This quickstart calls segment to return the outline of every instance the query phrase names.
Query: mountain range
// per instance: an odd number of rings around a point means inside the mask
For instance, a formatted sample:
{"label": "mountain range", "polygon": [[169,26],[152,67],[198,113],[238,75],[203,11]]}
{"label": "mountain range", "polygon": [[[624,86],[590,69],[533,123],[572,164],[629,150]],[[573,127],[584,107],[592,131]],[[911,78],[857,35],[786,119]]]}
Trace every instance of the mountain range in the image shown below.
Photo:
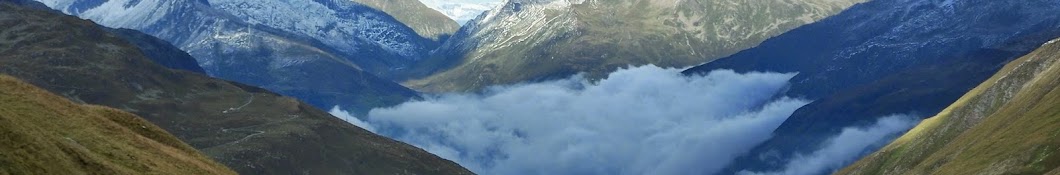
{"label": "mountain range", "polygon": [[[764,95],[761,102],[794,100],[810,102],[790,115],[775,116],[776,130],[756,130],[718,124],[725,132],[760,132],[761,140],[710,140],[717,143],[738,142],[756,146],[738,149],[716,144],[673,143],[675,148],[696,147],[737,157],[718,161],[715,174],[785,173],[799,163],[819,164],[794,174],[1060,174],[1058,94],[1053,91],[1060,86],[1060,14],[1060,0],[807,0],[785,1],[735,0],[508,0],[500,2],[389,0],[0,0],[0,71],[0,141],[0,174],[474,174],[460,165],[435,155],[476,161],[456,160],[476,170],[501,167],[517,170],[541,169],[515,155],[511,150],[549,150],[580,159],[568,169],[590,172],[626,172],[590,159],[609,156],[629,158],[639,165],[692,165],[686,158],[666,157],[661,164],[639,159],[645,155],[581,155],[603,147],[590,140],[577,144],[525,144],[553,131],[554,124],[504,114],[519,104],[546,115],[585,117],[589,127],[570,123],[546,138],[684,138],[680,133],[654,132],[653,126],[630,125],[652,131],[638,136],[611,136],[591,127],[611,127],[610,122],[593,117],[613,117],[612,107],[561,114],[548,108],[600,104],[590,95],[585,102],[537,107],[543,97],[578,96],[620,69],[645,65],[681,76],[707,79],[672,78],[667,83],[710,82],[696,85],[711,86],[730,82],[708,78],[711,73],[794,75],[772,95]],[[636,88],[670,86],[641,86],[622,81],[634,76],[638,83],[659,83],[646,74],[624,73],[605,87],[635,87],[627,92],[603,87],[592,92],[638,100],[692,98]],[[911,116],[898,125],[859,146],[844,145],[843,153],[828,152],[851,131],[865,133],[894,116]],[[663,107],[628,115],[656,117],[667,111],[678,117],[703,117]],[[436,118],[424,111],[447,111],[472,117],[465,120]],[[748,89],[720,89],[719,94],[757,94],[753,86]],[[718,113],[761,120],[734,109],[722,109]],[[650,102],[708,108],[725,104],[677,104],[661,100]],[[507,140],[447,137],[504,135]],[[411,142],[420,148],[375,134],[379,131]],[[520,149],[492,148],[489,142],[519,145]],[[816,157],[831,163],[805,161],[819,152],[833,153]],[[748,104],[750,112],[771,107]],[[661,121],[663,126],[686,121]],[[610,145],[635,148],[645,145]],[[762,79],[730,80],[756,82]]]}
{"label": "mountain range", "polygon": [[461,23],[449,17],[447,13],[434,10],[417,0],[355,0],[355,2],[380,10],[390,15],[398,20],[403,24],[409,26],[421,36],[435,40],[440,42],[445,40],[459,29]]}
{"label": "mountain range", "polygon": [[684,67],[696,65],[749,48],[768,38],[834,14],[862,0],[759,1],[755,0],[621,0],[599,1],[539,0],[511,0],[465,25],[462,29],[435,51],[429,59],[419,62],[412,72],[413,79],[404,83],[414,89],[431,92],[476,91],[492,85],[506,85],[520,82],[563,78],[584,71],[591,77],[598,78],[621,67],[650,64],[668,67]]}
{"label": "mountain range", "polygon": [[[316,1],[264,1],[219,0],[205,1],[181,0],[170,1],[152,0],[40,0],[46,5],[65,13],[92,20],[109,27],[134,29],[168,41],[195,58],[208,75],[265,88],[302,99],[320,108],[329,108],[335,105],[362,111],[375,107],[392,105],[417,97],[417,93],[382,77],[392,76],[414,62],[426,56],[426,52],[438,46],[438,42],[421,36],[414,30],[382,11],[352,1],[342,0]],[[439,21],[426,16],[422,18],[403,18],[411,20]],[[427,33],[439,33],[425,28],[420,29]],[[396,3],[405,1],[386,1]]]}

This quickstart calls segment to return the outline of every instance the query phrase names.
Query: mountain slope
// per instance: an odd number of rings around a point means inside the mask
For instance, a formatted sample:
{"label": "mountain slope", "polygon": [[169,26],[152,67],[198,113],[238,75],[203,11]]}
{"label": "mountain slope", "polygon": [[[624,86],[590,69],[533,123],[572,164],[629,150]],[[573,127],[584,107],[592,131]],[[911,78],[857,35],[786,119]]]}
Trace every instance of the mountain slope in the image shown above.
{"label": "mountain slope", "polygon": [[774,137],[735,162],[728,172],[775,170],[793,157],[820,148],[825,139],[841,132],[844,127],[870,125],[879,118],[894,114],[912,114],[922,116],[937,113],[970,89],[995,73],[1005,63],[1031,51],[1049,39],[1060,37],[1060,16],[1042,14],[1060,10],[1060,2],[1048,0],[1015,1],[964,0],[944,1],[922,0],[874,0],[853,7],[828,19],[796,29],[766,41],[757,47],[690,69],[686,73],[705,73],[717,69],[733,69],[739,71],[799,72],[786,95],[816,99],[812,103],[798,110],[776,132]]}
{"label": "mountain slope", "polygon": [[1060,75],[1060,45],[1054,41],[1027,55],[1010,63],[1006,67],[937,115],[925,121],[908,133],[879,151],[850,166],[837,174],[1042,174],[1059,170],[1060,164],[1060,137],[1056,137],[1060,130]]}
{"label": "mountain slope", "polygon": [[0,151],[0,174],[201,174],[236,174],[227,168],[213,161],[160,128],[132,114],[105,107],[75,104],[63,98],[8,76],[0,75],[0,107]]}
{"label": "mountain slope", "polygon": [[124,39],[137,47],[149,58],[154,62],[168,68],[174,69],[185,70],[203,74],[207,74],[206,73],[194,58],[194,57],[165,41],[143,33],[141,32],[129,29],[112,29],[108,28],[107,30],[111,33]]}
{"label": "mountain slope", "polygon": [[157,125],[218,161],[243,174],[447,174],[470,174],[467,170],[450,161],[439,158],[415,147],[380,136],[354,126],[297,100],[279,95],[260,88],[211,78],[186,71],[171,70],[151,62],[139,49],[91,22],[74,17],[0,4],[0,25],[9,27],[0,28],[0,73],[8,74],[76,102],[108,106],[134,113]]}
{"label": "mountain slope", "polygon": [[312,1],[307,0],[284,1],[213,0],[208,2],[196,0],[112,0],[108,1],[96,0],[83,1],[71,0],[39,0],[49,6],[69,14],[92,20],[110,27],[135,29],[168,41],[195,57],[209,75],[261,87],[304,100],[317,107],[326,108],[341,104],[346,109],[362,111],[375,107],[393,105],[415,97],[417,93],[376,75],[386,75],[418,59],[437,44],[433,41],[420,37],[412,30],[383,12],[346,0]]}
{"label": "mountain slope", "polygon": [[457,31],[461,27],[458,23],[444,14],[428,7],[418,0],[354,0],[354,1],[380,10],[389,14],[414,30],[421,36],[439,41],[443,41]]}
{"label": "mountain slope", "polygon": [[490,85],[509,84],[525,81],[565,77],[580,72],[587,72],[590,77],[599,78],[622,66],[651,64],[670,67],[680,67],[700,64],[756,45],[763,40],[791,29],[837,13],[861,0],[760,1],[756,0],[617,0],[603,1],[533,0],[511,0],[471,22],[433,53],[431,58],[418,64],[413,77],[430,76],[404,83],[414,88],[427,91],[459,91],[476,90]]}

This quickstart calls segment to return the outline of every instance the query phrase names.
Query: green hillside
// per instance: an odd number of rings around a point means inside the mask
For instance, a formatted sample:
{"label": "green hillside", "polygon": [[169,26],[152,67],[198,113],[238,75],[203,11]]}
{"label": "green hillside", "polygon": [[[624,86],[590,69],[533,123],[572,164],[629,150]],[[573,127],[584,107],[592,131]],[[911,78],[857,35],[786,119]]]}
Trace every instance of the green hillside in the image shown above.
{"label": "green hillside", "polygon": [[1027,55],[1006,65],[1000,72],[965,95],[956,102],[934,117],[928,119],[886,147],[844,169],[836,174],[1031,174],[1060,173],[1060,122],[1060,44],[1050,43]]}
{"label": "green hillside", "polygon": [[20,81],[10,76],[0,75],[0,151],[0,174],[236,174],[227,168],[213,161],[160,128],[132,114],[114,109],[100,106],[75,104],[61,97]]}

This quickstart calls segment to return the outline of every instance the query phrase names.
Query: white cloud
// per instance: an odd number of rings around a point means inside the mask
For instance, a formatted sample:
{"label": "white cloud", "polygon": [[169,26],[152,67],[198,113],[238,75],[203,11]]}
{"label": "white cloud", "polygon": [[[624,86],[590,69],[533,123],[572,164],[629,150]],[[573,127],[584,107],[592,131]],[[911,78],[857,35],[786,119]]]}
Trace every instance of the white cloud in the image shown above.
{"label": "white cloud", "polygon": [[336,117],[354,125],[364,129],[372,132],[376,132],[376,129],[372,126],[366,122],[363,121],[358,118],[357,118],[351,113],[347,111],[343,110],[337,106],[336,106],[329,110],[329,113]]}
{"label": "white cloud", "polygon": [[765,175],[806,175],[830,173],[847,165],[866,154],[882,146],[900,134],[913,127],[917,122],[913,117],[906,115],[893,115],[878,119],[874,125],[862,128],[854,127],[844,128],[841,133],[825,142],[822,148],[808,155],[799,155],[788,162],[782,171],[772,172],[742,172],[739,174],[752,175],[750,174]]}
{"label": "white cloud", "polygon": [[787,81],[795,74],[767,73],[753,73],[741,74],[726,70],[715,71],[703,76],[683,76],[678,69],[666,69],[653,66],[645,66],[620,70],[594,84],[579,76],[561,80],[492,88],[480,94],[444,94],[390,108],[370,110],[367,121],[376,127],[378,133],[409,143],[456,162],[480,174],[702,174],[715,172],[733,159],[771,137],[771,133],[796,109],[809,102],[805,100],[773,97],[787,87]]}

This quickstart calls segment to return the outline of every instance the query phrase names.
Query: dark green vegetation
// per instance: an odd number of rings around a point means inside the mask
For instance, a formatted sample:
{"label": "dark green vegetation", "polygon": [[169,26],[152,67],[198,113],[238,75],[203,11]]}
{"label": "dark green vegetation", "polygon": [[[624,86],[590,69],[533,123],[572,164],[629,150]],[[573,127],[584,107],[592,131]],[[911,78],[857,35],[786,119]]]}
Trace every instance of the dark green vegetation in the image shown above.
{"label": "dark green vegetation", "polygon": [[623,66],[652,64],[668,67],[682,67],[695,65],[729,55],[754,46],[766,39],[802,25],[830,16],[862,0],[810,0],[788,1],[736,0],[630,0],[584,1],[550,0],[544,1],[512,0],[497,10],[491,11],[484,17],[470,22],[442,46],[427,60],[414,67],[413,77],[426,77],[404,83],[415,89],[427,91],[474,91],[487,86],[517,83],[522,81],[560,78],[586,71],[590,77],[599,78]]}
{"label": "dark green vegetation", "polygon": [[160,128],[130,113],[106,107],[76,104],[66,99],[20,81],[12,77],[0,75],[0,151],[0,174],[192,174],[234,174],[236,173],[210,159]]}
{"label": "dark green vegetation", "polygon": [[281,96],[259,88],[211,78],[188,71],[169,69],[154,63],[138,48],[89,21],[46,11],[28,9],[5,3],[0,4],[0,32],[0,73],[8,74],[76,102],[108,106],[136,114],[166,130],[216,160],[242,174],[471,174],[467,170],[450,161],[439,158],[415,147],[376,135],[340,120],[320,110],[291,98]]}
{"label": "dark green vegetation", "polygon": [[1033,174],[1058,173],[1060,165],[1060,44],[1047,44],[1030,54],[1011,62],[999,72],[962,97],[937,115],[924,121],[918,126],[886,147],[836,174]]}
{"label": "dark green vegetation", "polygon": [[418,0],[354,0],[354,1],[382,11],[387,13],[411,28],[422,37],[429,38],[438,41],[443,41],[460,29],[460,24],[439,12],[426,6]]}

